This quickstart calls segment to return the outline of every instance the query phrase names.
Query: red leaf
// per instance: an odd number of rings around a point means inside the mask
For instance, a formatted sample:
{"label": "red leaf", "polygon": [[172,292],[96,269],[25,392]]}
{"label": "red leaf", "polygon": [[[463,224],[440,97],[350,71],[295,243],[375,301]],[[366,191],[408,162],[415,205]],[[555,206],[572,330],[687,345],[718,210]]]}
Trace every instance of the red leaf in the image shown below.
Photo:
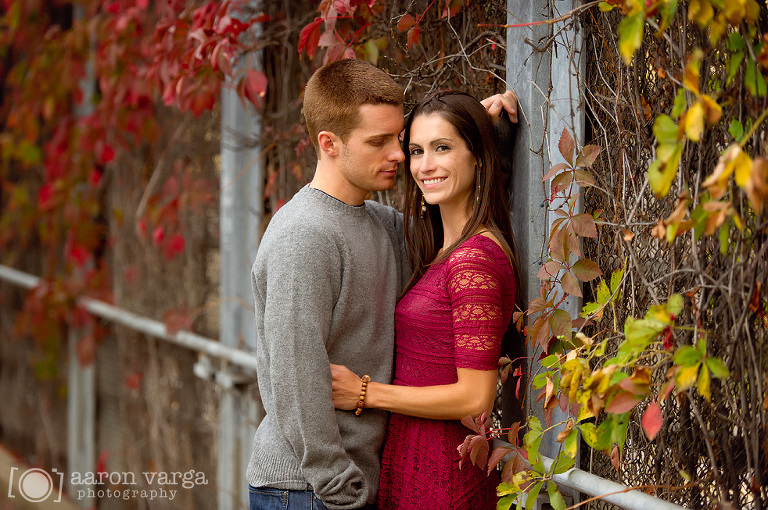
{"label": "red leaf", "polygon": [[610,403],[605,408],[606,412],[618,414],[622,414],[630,410],[638,403],[643,400],[643,397],[632,393],[623,391],[614,397]]}
{"label": "red leaf", "polygon": [[497,465],[506,455],[514,450],[509,447],[498,447],[493,450],[488,460],[488,464],[487,468],[488,472],[488,476],[495,469]]}
{"label": "red leaf", "polygon": [[414,26],[416,23],[415,19],[409,14],[405,14],[399,21],[397,25],[398,30],[402,32],[407,30]]}
{"label": "red leaf", "polygon": [[558,163],[550,168],[550,170],[546,173],[542,179],[543,182],[555,176],[559,171],[570,168],[569,164],[563,163]]}
{"label": "red leaf", "polygon": [[594,162],[601,151],[601,147],[596,145],[588,145],[583,147],[577,158],[575,165],[577,167],[590,167]]}
{"label": "red leaf", "polygon": [[159,226],[155,228],[153,232],[152,237],[154,244],[159,246],[163,241],[165,237],[165,233],[163,227]]}
{"label": "red leaf", "polygon": [[462,467],[464,459],[465,460],[468,450],[469,445],[473,435],[467,435],[463,443],[457,447],[457,449],[460,455],[459,468],[460,470]]}
{"label": "red leaf", "polygon": [[140,372],[134,372],[125,376],[125,384],[132,390],[138,390],[141,381],[144,375]]}
{"label": "red leaf", "polygon": [[96,468],[96,473],[107,473],[106,465],[110,454],[108,450],[102,450],[99,454],[97,461]]}
{"label": "red leaf", "polygon": [[477,433],[479,433],[479,429],[474,419],[470,416],[465,416],[465,417],[461,419],[461,423],[466,427]]}
{"label": "red leaf", "polygon": [[554,310],[551,316],[550,323],[553,336],[562,336],[569,341],[571,340],[572,324],[572,319],[569,313],[559,308]]}
{"label": "red leaf", "polygon": [[562,263],[558,261],[552,260],[544,264],[537,274],[537,278],[541,280],[545,280],[550,278],[556,275],[563,267]]}
{"label": "red leaf", "polygon": [[567,162],[571,165],[573,165],[573,157],[575,149],[575,143],[571,135],[564,127],[558,144],[559,150],[561,154]]}
{"label": "red leaf", "polygon": [[489,452],[489,444],[485,437],[481,436],[474,436],[470,442],[470,459],[472,463],[482,469],[486,468]]}
{"label": "red leaf", "polygon": [[261,99],[265,96],[267,88],[268,82],[266,75],[262,72],[249,68],[244,79],[243,90],[245,96],[257,109],[261,109]]}
{"label": "red leaf", "polygon": [[321,33],[320,27],[324,20],[320,17],[316,17],[315,20],[307,25],[301,30],[299,38],[298,51],[300,55],[304,50],[311,60],[316,53]]}
{"label": "red leaf", "polygon": [[662,413],[660,408],[656,402],[652,401],[646,409],[642,417],[641,423],[646,436],[651,441],[655,438],[661,427],[663,419]]}
{"label": "red leaf", "polygon": [[113,148],[108,144],[104,144],[104,148],[101,155],[101,160],[103,163],[107,163],[112,162],[115,156],[115,152]]}
{"label": "red leaf", "polygon": [[420,27],[417,25],[410,28],[407,35],[407,49],[410,50],[413,45],[418,45],[419,41]]}
{"label": "red leaf", "polygon": [[611,462],[616,471],[620,472],[621,455],[617,445],[614,445],[610,455]]}
{"label": "red leaf", "polygon": [[571,295],[579,297],[583,297],[579,282],[571,272],[567,272],[562,275],[561,280],[561,285],[564,291]]}
{"label": "red leaf", "polygon": [[165,256],[169,259],[173,259],[177,255],[183,253],[185,246],[185,241],[184,237],[180,234],[176,233],[169,239],[164,248],[164,252]]}
{"label": "red leaf", "polygon": [[78,341],[76,348],[78,359],[81,365],[84,366],[90,365],[93,361],[95,356],[95,341],[92,335],[87,335]]}
{"label": "red leaf", "polygon": [[580,259],[573,265],[572,270],[573,273],[579,280],[584,282],[589,281],[603,274],[598,265],[594,261],[587,259]]}
{"label": "red leaf", "polygon": [[583,213],[573,217],[571,221],[575,232],[580,236],[592,238],[597,238],[597,233],[595,221],[591,214]]}
{"label": "red leaf", "polygon": [[574,171],[574,175],[576,183],[581,186],[595,186],[596,182],[593,176],[587,169],[578,168]]}
{"label": "red leaf", "polygon": [[573,181],[573,172],[564,172],[557,175],[552,181],[550,185],[551,197],[552,199],[560,192],[567,189],[572,185]]}

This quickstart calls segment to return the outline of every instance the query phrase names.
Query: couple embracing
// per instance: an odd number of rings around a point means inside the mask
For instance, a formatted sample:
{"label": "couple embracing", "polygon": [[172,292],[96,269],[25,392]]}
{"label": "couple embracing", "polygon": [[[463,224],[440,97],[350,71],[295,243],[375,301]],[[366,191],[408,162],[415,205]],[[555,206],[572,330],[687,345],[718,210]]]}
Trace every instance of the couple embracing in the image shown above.
{"label": "couple embracing", "polygon": [[[468,433],[459,420],[491,410],[495,398],[502,337],[510,324],[518,283],[508,205],[493,122],[504,107],[516,121],[516,97],[510,92],[480,102],[466,93],[440,91],[419,103],[404,122],[402,89],[384,72],[360,60],[341,60],[318,69],[306,85],[303,113],[318,160],[313,180],[274,215],[262,239],[252,271],[257,331],[257,379],[266,414],[256,433],[247,474],[251,509],[495,509],[497,477],[471,465],[459,470],[457,447]],[[366,198],[370,192],[389,190],[402,162],[407,173],[403,214]]]}

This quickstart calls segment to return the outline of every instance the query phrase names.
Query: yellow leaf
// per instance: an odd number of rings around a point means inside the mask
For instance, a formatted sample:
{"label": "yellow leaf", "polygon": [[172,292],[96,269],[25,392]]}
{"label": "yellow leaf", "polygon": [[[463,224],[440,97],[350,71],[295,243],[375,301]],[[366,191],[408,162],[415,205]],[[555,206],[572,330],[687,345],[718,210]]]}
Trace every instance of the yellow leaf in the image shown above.
{"label": "yellow leaf", "polygon": [[691,21],[695,21],[702,27],[707,26],[714,16],[714,11],[709,0],[690,0],[688,11],[688,19]]}
{"label": "yellow leaf", "polygon": [[697,386],[698,393],[708,401],[710,400],[711,391],[710,390],[710,385],[711,379],[709,371],[706,366],[702,366],[702,368],[698,375]]}
{"label": "yellow leaf", "polygon": [[661,198],[667,195],[674,179],[676,175],[683,144],[680,143],[674,146],[674,150],[670,158],[665,162],[658,160],[654,161],[648,170],[649,178],[649,182],[653,191],[657,198]]}
{"label": "yellow leaf", "polygon": [[699,95],[699,86],[698,86],[700,75],[700,60],[696,51],[693,55],[689,56],[685,69],[683,80],[684,86],[697,95]]}
{"label": "yellow leaf", "polygon": [[682,392],[687,390],[693,386],[697,379],[700,363],[697,363],[689,367],[680,367],[675,375],[675,382],[678,392]]}
{"label": "yellow leaf", "polygon": [[645,20],[644,12],[641,11],[626,17],[621,21],[617,30],[619,37],[619,47],[620,53],[626,65],[631,63],[635,51],[639,48],[642,43]]}
{"label": "yellow leaf", "polygon": [[702,94],[699,99],[703,106],[708,126],[712,126],[716,124],[720,119],[722,115],[722,109],[720,105],[713,99],[708,95]]}
{"label": "yellow leaf", "polygon": [[686,134],[690,140],[697,142],[700,140],[704,127],[704,108],[700,102],[695,102],[688,111],[685,116],[685,128]]}
{"label": "yellow leaf", "polygon": [[742,151],[738,156],[734,162],[735,181],[740,188],[745,189],[748,181],[749,181],[753,166],[751,158],[746,153]]}
{"label": "yellow leaf", "polygon": [[720,198],[725,194],[727,187],[727,182],[734,169],[734,163],[742,152],[741,147],[734,143],[726,150],[720,158],[713,172],[702,184],[703,187],[708,188],[712,197],[716,199]]}
{"label": "yellow leaf", "polygon": [[704,234],[707,236],[711,235],[721,226],[732,209],[730,202],[709,201],[702,204],[702,208],[707,214],[705,221],[705,225]]}
{"label": "yellow leaf", "polygon": [[745,186],[745,190],[753,207],[758,214],[762,212],[765,203],[768,198],[768,160],[762,156],[754,160],[750,175]]}

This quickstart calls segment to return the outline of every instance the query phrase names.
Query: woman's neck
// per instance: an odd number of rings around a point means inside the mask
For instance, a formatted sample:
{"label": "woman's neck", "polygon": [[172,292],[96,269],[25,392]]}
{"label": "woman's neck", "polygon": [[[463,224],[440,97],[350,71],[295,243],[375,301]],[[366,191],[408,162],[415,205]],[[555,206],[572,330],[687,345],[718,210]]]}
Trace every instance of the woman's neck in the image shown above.
{"label": "woman's neck", "polygon": [[470,217],[470,213],[465,206],[459,207],[451,207],[440,205],[440,213],[442,221],[443,231],[443,245],[440,251],[443,251],[460,239],[462,233]]}

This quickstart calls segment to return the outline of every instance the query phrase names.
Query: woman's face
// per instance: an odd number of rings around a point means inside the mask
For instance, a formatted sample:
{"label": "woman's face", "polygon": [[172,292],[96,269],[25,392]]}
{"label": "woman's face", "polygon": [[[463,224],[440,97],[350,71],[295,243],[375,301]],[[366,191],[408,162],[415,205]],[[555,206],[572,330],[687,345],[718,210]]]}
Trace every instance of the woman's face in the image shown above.
{"label": "woman's face", "polygon": [[410,156],[410,172],[422,192],[427,203],[444,207],[466,207],[469,199],[473,195],[476,170],[476,161],[464,140],[454,126],[437,113],[419,115],[413,120],[408,148]]}

